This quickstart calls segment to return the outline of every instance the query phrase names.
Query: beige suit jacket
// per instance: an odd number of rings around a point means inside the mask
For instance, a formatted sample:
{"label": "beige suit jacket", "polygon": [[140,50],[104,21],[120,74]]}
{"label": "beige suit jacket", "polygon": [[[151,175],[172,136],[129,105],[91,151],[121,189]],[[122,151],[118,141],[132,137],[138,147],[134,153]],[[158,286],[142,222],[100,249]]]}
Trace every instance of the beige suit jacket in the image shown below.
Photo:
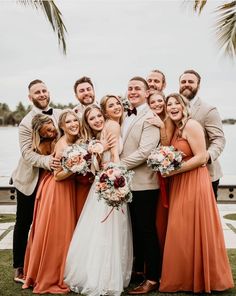
{"label": "beige suit jacket", "polygon": [[125,136],[123,139],[123,150],[120,156],[122,161],[127,167],[135,172],[132,182],[131,187],[132,191],[138,191],[158,189],[159,186],[156,175],[147,165],[147,159],[152,149],[158,146],[160,138],[160,133],[158,128],[148,123],[147,119],[153,116],[153,113],[147,104],[144,109],[139,112],[129,127]]}
{"label": "beige suit jacket", "polygon": [[[19,141],[21,156],[17,167],[13,173],[12,176],[13,185],[21,192],[26,195],[31,195],[36,187],[38,181],[39,175],[39,168],[44,168],[42,169],[50,170],[49,163],[51,156],[44,156],[37,153],[32,150],[32,132],[31,123],[33,118],[40,110],[33,109],[24,117],[19,126]],[[59,117],[62,110],[54,109],[53,112],[52,118],[56,127]]]}
{"label": "beige suit jacket", "polygon": [[216,181],[223,175],[218,159],[224,148],[225,144],[225,140],[222,123],[221,119],[216,107],[211,106],[204,102],[203,103],[199,97],[198,99],[191,108],[191,117],[196,120],[201,124],[204,129],[205,137],[206,141],[207,149],[210,155],[210,164],[208,164],[208,168],[211,176],[212,181]]}

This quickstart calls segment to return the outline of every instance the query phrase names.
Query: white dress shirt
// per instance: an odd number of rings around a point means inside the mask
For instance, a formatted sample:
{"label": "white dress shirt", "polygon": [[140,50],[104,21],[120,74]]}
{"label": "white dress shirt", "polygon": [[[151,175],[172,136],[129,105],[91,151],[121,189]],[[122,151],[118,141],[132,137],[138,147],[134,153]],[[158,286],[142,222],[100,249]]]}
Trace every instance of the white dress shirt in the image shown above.
{"label": "white dress shirt", "polygon": [[124,120],[122,128],[122,138],[125,138],[126,135],[130,126],[136,117],[146,106],[147,104],[145,103],[141,105],[137,107],[136,106],[137,114],[137,115],[133,114],[132,114],[129,116],[127,115]]}

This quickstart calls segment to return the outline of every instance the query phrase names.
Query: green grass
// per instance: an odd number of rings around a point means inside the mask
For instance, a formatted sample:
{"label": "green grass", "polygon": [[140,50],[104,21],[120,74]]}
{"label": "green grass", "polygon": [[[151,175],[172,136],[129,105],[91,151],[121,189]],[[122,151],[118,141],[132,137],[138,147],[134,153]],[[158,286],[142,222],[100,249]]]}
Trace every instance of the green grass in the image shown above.
{"label": "green grass", "polygon": [[236,213],[234,213],[230,214],[224,215],[224,218],[227,219],[232,220],[236,220]]}
{"label": "green grass", "polygon": [[16,215],[14,214],[0,214],[0,223],[2,223],[15,222]]}
{"label": "green grass", "polygon": [[[12,250],[0,250],[0,296],[15,296],[22,295],[26,296],[30,295],[34,295],[30,289],[24,290],[21,289],[21,284],[17,284],[13,282],[12,255]],[[229,249],[228,252],[229,257],[232,269],[234,279],[234,283],[236,283],[236,249]],[[226,296],[236,296],[236,287],[228,291],[208,294],[196,294],[195,295]],[[147,295],[152,296],[189,296],[195,294],[190,293],[160,293],[154,292]],[[72,293],[66,294],[72,296],[79,294]],[[51,294],[43,294],[45,295],[53,295]],[[125,292],[124,295],[128,295]]]}

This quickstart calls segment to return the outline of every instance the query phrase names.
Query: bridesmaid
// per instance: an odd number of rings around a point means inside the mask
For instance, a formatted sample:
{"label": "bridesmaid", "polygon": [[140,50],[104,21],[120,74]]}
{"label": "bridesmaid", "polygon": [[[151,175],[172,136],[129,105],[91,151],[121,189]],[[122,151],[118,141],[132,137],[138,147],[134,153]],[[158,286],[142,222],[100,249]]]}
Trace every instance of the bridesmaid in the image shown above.
{"label": "bridesmaid", "polygon": [[[152,124],[160,128],[160,136],[161,144],[165,146],[169,146],[175,128],[174,124],[166,112],[166,107],[165,96],[163,92],[156,91],[150,95],[147,101],[149,105],[155,116],[154,116],[148,120],[150,124]],[[167,180],[163,179],[160,174],[157,173],[160,186],[161,198],[159,198],[157,204],[156,225],[160,247],[162,257],[163,253],[166,233],[168,218],[168,203],[169,205],[168,196],[168,184]]]}
{"label": "bridesmaid", "polygon": [[208,170],[206,166],[207,153],[204,132],[200,124],[189,117],[185,98],[177,93],[169,95],[166,100],[168,115],[175,124],[176,128],[171,144],[178,150],[185,154],[183,164],[181,168],[170,173],[170,202],[167,231],[164,250],[163,265],[160,286],[160,292],[166,292],[189,291],[196,293],[211,293],[211,291],[223,291],[233,287],[234,285],[231,271],[224,241],[223,232]]}
{"label": "bridesmaid", "polygon": [[148,101],[147,99],[148,104],[155,115],[154,117],[149,119],[149,123],[154,125],[160,128],[161,142],[162,145],[164,145],[168,146],[170,143],[175,128],[173,123],[171,119],[169,117],[166,112],[166,109],[165,96],[163,92],[156,91],[148,97]]}
{"label": "bridesmaid", "polygon": [[[65,261],[68,249],[76,223],[75,202],[75,196],[76,192],[74,175],[70,173],[66,173],[60,168],[52,172],[46,171],[37,191],[33,222],[27,246],[24,269],[25,273],[25,282],[23,289],[33,286],[33,293],[44,294],[42,293],[63,294],[69,292],[69,289],[63,280]],[[56,144],[54,152],[57,156],[61,156],[64,149],[76,142],[78,138],[80,130],[80,122],[75,112],[67,109],[60,116],[58,125],[62,135]],[[40,143],[34,148],[41,151]]]}

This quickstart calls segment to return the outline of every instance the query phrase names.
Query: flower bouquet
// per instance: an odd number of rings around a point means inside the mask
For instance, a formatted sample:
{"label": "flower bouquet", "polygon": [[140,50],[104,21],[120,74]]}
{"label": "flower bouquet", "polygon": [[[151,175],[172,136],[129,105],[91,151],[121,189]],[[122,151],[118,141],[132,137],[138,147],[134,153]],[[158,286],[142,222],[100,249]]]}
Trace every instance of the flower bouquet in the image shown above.
{"label": "flower bouquet", "polygon": [[125,112],[129,110],[127,109],[130,109],[131,105],[129,100],[127,99],[129,98],[124,97],[120,97],[121,101],[122,104]]}
{"label": "flower bouquet", "polygon": [[90,172],[91,159],[91,155],[88,151],[87,149],[87,145],[80,143],[82,144],[74,144],[70,146],[67,147],[63,152],[61,160],[62,167],[65,172],[70,172],[85,175],[89,172]]}
{"label": "flower bouquet", "polygon": [[107,204],[113,208],[119,209],[123,203],[127,203],[132,201],[132,195],[130,186],[132,177],[134,173],[133,171],[128,171],[123,165],[114,163],[109,163],[96,177],[96,192],[98,195],[98,200],[104,199]]}
{"label": "flower bouquet", "polygon": [[102,144],[99,140],[93,139],[89,141],[88,146],[88,152],[92,154],[98,153],[96,154],[102,154],[104,152],[104,148]]}
{"label": "flower bouquet", "polygon": [[172,171],[178,169],[182,166],[182,159],[184,155],[184,153],[175,149],[173,146],[160,146],[159,148],[153,149],[147,160],[147,165],[152,168],[153,171],[159,171],[161,175],[167,175]]}

